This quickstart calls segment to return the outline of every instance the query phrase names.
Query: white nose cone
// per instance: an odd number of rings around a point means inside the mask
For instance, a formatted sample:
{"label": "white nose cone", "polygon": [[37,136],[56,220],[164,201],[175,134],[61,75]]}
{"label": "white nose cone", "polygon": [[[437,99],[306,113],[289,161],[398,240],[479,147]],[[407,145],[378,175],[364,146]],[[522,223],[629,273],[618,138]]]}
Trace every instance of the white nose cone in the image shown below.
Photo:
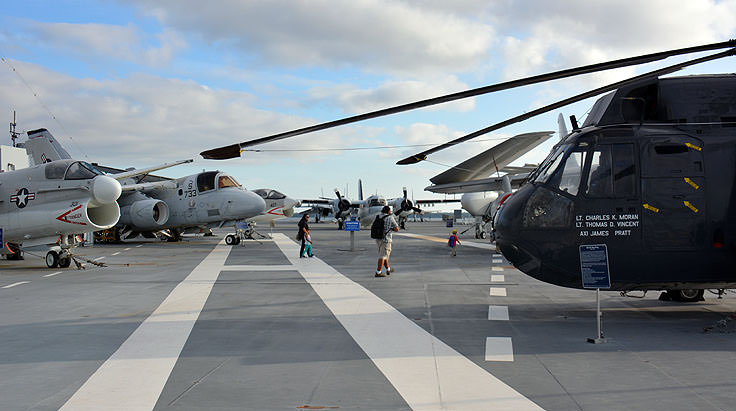
{"label": "white nose cone", "polygon": [[103,204],[109,204],[116,201],[120,197],[122,190],[120,183],[116,180],[107,176],[100,175],[95,177],[94,178],[92,184],[92,196],[96,203]]}

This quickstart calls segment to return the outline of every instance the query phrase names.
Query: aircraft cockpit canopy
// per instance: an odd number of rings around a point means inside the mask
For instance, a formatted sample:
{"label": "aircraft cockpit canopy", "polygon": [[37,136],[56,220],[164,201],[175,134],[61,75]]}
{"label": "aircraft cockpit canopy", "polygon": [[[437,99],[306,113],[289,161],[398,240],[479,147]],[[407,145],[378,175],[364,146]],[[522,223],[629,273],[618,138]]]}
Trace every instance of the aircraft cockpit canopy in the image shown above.
{"label": "aircraft cockpit canopy", "polygon": [[83,161],[65,160],[58,160],[46,164],[44,169],[46,178],[52,180],[60,179],[71,180],[80,180],[91,179],[99,175],[103,175],[103,173],[89,163]]}
{"label": "aircraft cockpit canopy", "polygon": [[218,178],[218,188],[232,187],[239,188],[240,188],[240,184],[232,177],[227,175],[220,175]]}
{"label": "aircraft cockpit canopy", "polygon": [[253,191],[264,199],[282,199],[286,198],[286,196],[280,192],[275,190],[263,189],[258,189]]}
{"label": "aircraft cockpit canopy", "polygon": [[219,171],[201,172],[197,177],[197,187],[199,192],[203,192],[212,190],[216,188],[223,188],[230,187],[241,188],[240,184],[232,177],[225,174],[221,174]]}
{"label": "aircraft cockpit canopy", "polygon": [[388,204],[387,203],[386,199],[378,197],[379,198],[374,198],[370,199],[368,206],[370,207],[379,206],[385,206]]}

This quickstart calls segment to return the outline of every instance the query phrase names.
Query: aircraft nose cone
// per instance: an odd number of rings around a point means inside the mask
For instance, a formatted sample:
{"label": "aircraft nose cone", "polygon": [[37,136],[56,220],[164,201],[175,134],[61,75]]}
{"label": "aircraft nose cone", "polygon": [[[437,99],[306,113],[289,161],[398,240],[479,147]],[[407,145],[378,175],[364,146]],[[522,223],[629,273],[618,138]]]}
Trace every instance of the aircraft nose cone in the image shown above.
{"label": "aircraft nose cone", "polygon": [[266,208],[266,203],[262,197],[252,192],[246,191],[243,200],[238,204],[239,213],[242,217],[240,218],[250,218],[258,215],[264,212]]}
{"label": "aircraft nose cone", "polygon": [[100,204],[109,204],[115,202],[120,197],[122,190],[120,183],[116,180],[110,177],[102,175],[100,175],[93,178],[91,190],[94,201]]}

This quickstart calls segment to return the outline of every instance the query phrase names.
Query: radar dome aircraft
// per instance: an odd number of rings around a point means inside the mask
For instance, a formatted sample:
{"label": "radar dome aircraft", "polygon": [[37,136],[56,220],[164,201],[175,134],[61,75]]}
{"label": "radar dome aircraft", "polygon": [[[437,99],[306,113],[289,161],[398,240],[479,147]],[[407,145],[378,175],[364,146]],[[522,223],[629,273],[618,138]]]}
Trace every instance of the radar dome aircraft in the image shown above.
{"label": "radar dome aircraft", "polygon": [[582,126],[572,117],[572,132],[556,145],[550,155],[516,192],[506,199],[498,212],[495,230],[498,248],[511,263],[525,273],[546,282],[572,288],[582,288],[581,246],[600,245],[607,248],[611,290],[666,290],[674,298],[685,301],[698,301],[706,288],[726,289],[736,287],[736,227],[732,222],[736,214],[736,145],[736,75],[699,75],[676,78],[660,78],[696,64],[736,55],[736,39],[722,42],[649,54],[549,73],[406,104],[210,150],[200,153],[206,158],[237,158],[244,147],[377,117],[487,93],[604,70],[654,62],[673,56],[721,49],[725,51],[678,63],[583,93],[506,120],[401,160],[397,164],[412,164],[425,160],[431,154],[487,133],[578,101],[608,93],[598,100]]}

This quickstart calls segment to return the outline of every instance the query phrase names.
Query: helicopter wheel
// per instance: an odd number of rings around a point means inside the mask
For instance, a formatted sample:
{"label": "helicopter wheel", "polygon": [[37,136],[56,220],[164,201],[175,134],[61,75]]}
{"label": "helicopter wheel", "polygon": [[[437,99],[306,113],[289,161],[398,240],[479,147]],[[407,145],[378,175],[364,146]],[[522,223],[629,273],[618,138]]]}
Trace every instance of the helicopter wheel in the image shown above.
{"label": "helicopter wheel", "polygon": [[55,268],[59,266],[59,254],[55,251],[51,250],[46,254],[45,261],[47,265],[47,267],[51,268]]}
{"label": "helicopter wheel", "polygon": [[236,237],[234,235],[230,234],[229,234],[225,237],[225,243],[228,245],[235,245],[240,241],[236,241]]}
{"label": "helicopter wheel", "polygon": [[480,233],[480,237],[481,239],[485,239],[487,237],[487,233],[485,231],[481,231]]}
{"label": "helicopter wheel", "polygon": [[685,289],[681,290],[667,290],[667,293],[670,298],[675,301],[686,302],[694,302],[703,301],[704,290],[700,289]]}

